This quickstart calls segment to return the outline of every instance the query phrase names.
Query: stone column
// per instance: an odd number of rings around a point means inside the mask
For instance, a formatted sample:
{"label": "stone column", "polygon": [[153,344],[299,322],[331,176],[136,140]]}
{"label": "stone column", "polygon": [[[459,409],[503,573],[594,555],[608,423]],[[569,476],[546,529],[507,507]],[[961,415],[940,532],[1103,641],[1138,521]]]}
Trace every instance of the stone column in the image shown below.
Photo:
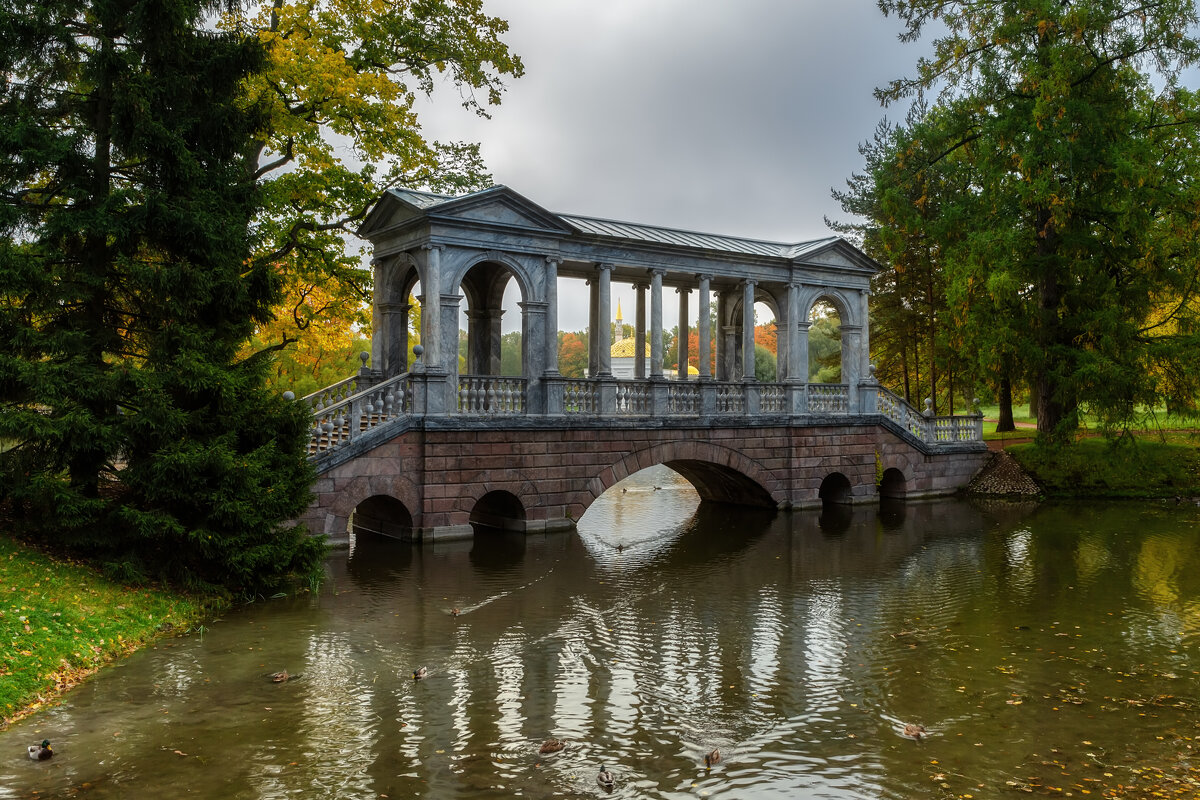
{"label": "stone column", "polygon": [[371,262],[373,286],[371,316],[371,363],[386,376],[390,376],[387,364],[387,355],[390,344],[390,335],[391,331],[382,306],[385,305],[383,298],[390,295],[391,287],[385,285],[386,272],[379,258],[373,258]]}
{"label": "stone column", "polygon": [[[791,283],[788,288],[788,322],[785,334],[788,349],[787,372],[787,383],[807,383],[807,364],[800,361],[801,351],[801,346],[799,341],[801,328],[800,312],[800,286],[796,283]],[[808,326],[805,326],[805,334]]]}
{"label": "stone column", "polygon": [[598,319],[597,353],[598,361],[596,377],[607,378],[612,378],[611,361],[611,331],[610,326],[611,316],[611,275],[613,268],[612,263],[599,263],[597,267],[598,289]]}
{"label": "stone column", "polygon": [[710,294],[711,276],[707,274],[700,274],[699,279],[698,320],[698,358],[699,380],[704,381],[712,378],[710,359],[712,336],[710,314]]}
{"label": "stone column", "polygon": [[554,257],[547,257],[545,261],[544,284],[543,292],[546,304],[545,324],[546,348],[546,355],[545,359],[547,376],[559,376],[558,353],[559,355],[558,336],[557,291],[557,269],[561,259]]}
{"label": "stone column", "polygon": [[489,372],[488,367],[490,360],[490,330],[487,312],[476,309],[469,311],[467,315],[468,325],[468,339],[469,345],[466,369],[468,374],[483,375]]}
{"label": "stone column", "polygon": [[[422,343],[424,347],[423,359],[427,372],[444,369],[444,344],[441,340],[443,330],[441,322],[441,269],[440,258],[442,247],[437,245],[424,245],[425,261],[424,273],[420,276],[422,292],[421,302],[422,308]],[[457,355],[457,333],[453,345],[453,352]]]}
{"label": "stone column", "polygon": [[599,371],[599,293],[598,289],[599,285],[598,278],[594,277],[587,281],[589,289],[588,350],[588,368],[587,377],[596,378]]}
{"label": "stone column", "polygon": [[545,413],[544,393],[541,380],[545,370],[545,358],[547,351],[545,336],[547,303],[528,301],[518,304],[522,312],[522,374],[526,381],[526,408],[528,413],[539,415]]}
{"label": "stone column", "polygon": [[645,350],[646,338],[646,319],[645,296],[647,286],[641,282],[634,285],[635,291],[635,323],[634,346],[634,378],[640,380],[646,378]]}
{"label": "stone column", "polygon": [[742,381],[755,381],[755,325],[754,304],[756,281],[746,280],[743,284],[742,352],[743,370]]}
{"label": "stone column", "polygon": [[[406,371],[408,351],[408,315],[411,308],[408,303],[392,303],[382,302],[376,304],[379,320],[375,329],[379,332],[373,339],[373,358],[372,363],[384,372],[385,377],[393,377]],[[376,343],[380,344],[381,350],[378,354],[374,353]]]}
{"label": "stone column", "polygon": [[841,382],[847,385],[848,397],[848,408],[851,413],[859,413],[858,394],[858,386],[863,373],[861,369],[861,338],[862,328],[858,325],[850,325],[842,324],[840,328],[842,343],[842,369]]}
{"label": "stone column", "polygon": [[651,343],[651,365],[650,376],[652,380],[662,380],[664,376],[663,367],[663,321],[662,288],[665,270],[655,269],[650,271],[651,277],[651,314],[650,327]]}
{"label": "stone column", "polygon": [[733,353],[728,347],[727,330],[725,322],[728,312],[728,292],[720,289],[717,293],[717,324],[715,352],[716,380],[721,381],[730,381],[732,377]]}
{"label": "stone column", "polygon": [[689,378],[689,365],[690,355],[689,351],[688,296],[691,290],[685,287],[681,287],[677,291],[679,298],[679,320],[677,350],[678,359],[677,380],[685,380]]}
{"label": "stone column", "polygon": [[502,318],[505,312],[500,308],[493,308],[486,311],[487,343],[485,369],[482,374],[493,375],[500,375],[501,371],[503,325]]}
{"label": "stone column", "polygon": [[459,372],[458,348],[459,332],[459,314],[460,306],[463,296],[456,294],[441,294],[440,299],[440,310],[439,317],[441,324],[441,332],[440,343],[442,350],[441,370],[450,377],[451,390],[457,392],[457,380]]}

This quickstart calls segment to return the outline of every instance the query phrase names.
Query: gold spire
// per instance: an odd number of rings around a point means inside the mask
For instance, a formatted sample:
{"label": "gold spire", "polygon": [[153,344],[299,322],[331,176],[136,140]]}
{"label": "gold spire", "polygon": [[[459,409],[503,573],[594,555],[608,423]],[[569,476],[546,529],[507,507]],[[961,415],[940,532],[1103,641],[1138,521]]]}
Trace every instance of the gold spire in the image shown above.
{"label": "gold spire", "polygon": [[615,320],[618,325],[620,325],[623,319],[621,309],[620,298],[618,298],[617,308]]}

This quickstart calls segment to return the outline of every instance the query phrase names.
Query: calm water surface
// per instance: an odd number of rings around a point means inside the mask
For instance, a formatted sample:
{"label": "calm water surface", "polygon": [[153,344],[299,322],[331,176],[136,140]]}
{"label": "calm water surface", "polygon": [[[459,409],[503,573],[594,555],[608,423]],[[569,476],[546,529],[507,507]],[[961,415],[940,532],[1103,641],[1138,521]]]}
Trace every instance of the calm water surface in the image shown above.
{"label": "calm water surface", "polygon": [[[388,798],[593,797],[606,794],[594,781],[601,763],[616,775],[615,798],[829,798],[1000,797],[1021,789],[1057,796],[1104,796],[1125,787],[1191,780],[1200,666],[1200,553],[1196,507],[1158,504],[983,506],[954,502],[765,516],[741,510],[701,508],[683,480],[661,471],[636,476],[599,499],[574,533],[523,538],[493,533],[470,542],[418,547],[361,537],[329,560],[330,579],[319,594],[246,605],[194,633],[140,653],[72,692],[65,703],[0,733],[0,799],[33,797],[144,798]],[[41,764],[24,758],[25,745],[50,738],[57,756]],[[539,756],[538,746],[549,737],[568,740],[564,752]],[[902,735],[906,722],[925,726],[920,742]],[[717,746],[724,758],[708,770],[702,756]],[[296,678],[273,684],[268,675],[286,668]],[[429,668],[426,680],[411,679],[418,666]]]}

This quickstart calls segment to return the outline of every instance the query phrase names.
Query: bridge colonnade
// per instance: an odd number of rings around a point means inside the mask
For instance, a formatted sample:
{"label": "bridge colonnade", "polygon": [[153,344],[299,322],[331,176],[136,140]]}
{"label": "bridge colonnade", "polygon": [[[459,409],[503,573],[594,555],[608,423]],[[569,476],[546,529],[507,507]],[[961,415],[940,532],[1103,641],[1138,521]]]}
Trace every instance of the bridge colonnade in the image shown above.
{"label": "bridge colonnade", "polygon": [[[786,244],[551,213],[502,185],[460,197],[391,189],[369,213],[359,233],[371,242],[374,255],[373,339],[359,373],[303,399],[314,410],[310,454],[318,471],[315,500],[304,520],[313,532],[338,539],[356,508],[376,522],[421,538],[468,536],[474,521],[539,531],[571,526],[600,493],[627,475],[661,462],[688,478],[703,500],[787,508],[951,493],[968,482],[986,458],[981,416],[941,417],[916,409],[878,384],[869,361],[868,297],[876,263],[840,237]],[[559,283],[564,277],[584,281],[588,288],[588,376],[565,378],[558,362],[558,331],[583,321],[559,318]],[[808,383],[810,317],[818,301],[830,302],[840,319],[841,381],[835,384]],[[633,380],[613,375],[611,326],[613,282],[635,286],[636,360]],[[755,303],[767,304],[778,323],[777,381],[760,383],[755,377]],[[522,332],[521,375],[500,374],[504,291],[515,281]],[[663,361],[663,293],[677,291],[680,325],[678,370],[668,374]],[[687,373],[692,294],[695,298],[698,373],[694,380]],[[467,320],[465,359],[460,369],[460,318]],[[414,313],[420,312],[420,345],[410,335]]]}

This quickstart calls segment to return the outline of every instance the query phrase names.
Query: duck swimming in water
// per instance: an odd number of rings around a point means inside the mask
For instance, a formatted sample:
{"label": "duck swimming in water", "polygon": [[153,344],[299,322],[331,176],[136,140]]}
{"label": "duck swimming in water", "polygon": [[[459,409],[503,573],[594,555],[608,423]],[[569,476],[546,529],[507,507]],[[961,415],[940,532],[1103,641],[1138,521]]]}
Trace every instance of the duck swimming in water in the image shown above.
{"label": "duck swimming in water", "polygon": [[428,672],[427,668],[423,666],[413,671],[413,680],[420,680],[427,677]]}
{"label": "duck swimming in water", "polygon": [[925,727],[919,724],[911,723],[906,723],[903,727],[902,735],[920,742],[926,732]]}
{"label": "duck swimming in water", "polygon": [[565,748],[565,742],[557,739],[549,739],[540,746],[539,753],[544,754],[549,754],[559,752]]}
{"label": "duck swimming in water", "polygon": [[615,785],[615,781],[611,772],[602,764],[600,770],[597,776],[596,780],[599,786],[607,791],[611,792]]}
{"label": "duck swimming in water", "polygon": [[721,760],[721,754],[719,748],[714,748],[711,752],[707,753],[704,758],[706,768],[709,768]]}
{"label": "duck swimming in water", "polygon": [[44,739],[40,745],[30,745],[27,749],[29,759],[41,761],[50,759],[53,755],[49,740]]}

